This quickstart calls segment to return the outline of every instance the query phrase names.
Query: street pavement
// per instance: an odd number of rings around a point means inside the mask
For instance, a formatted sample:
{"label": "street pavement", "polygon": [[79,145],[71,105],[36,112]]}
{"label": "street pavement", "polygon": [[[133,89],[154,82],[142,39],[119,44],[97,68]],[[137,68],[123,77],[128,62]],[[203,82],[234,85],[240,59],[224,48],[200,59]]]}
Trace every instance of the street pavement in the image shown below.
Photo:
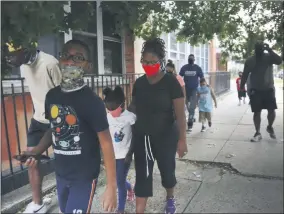
{"label": "street pavement", "polygon": [[[262,117],[261,131],[263,138],[262,142],[255,143],[249,142],[254,133],[254,128],[252,120],[252,113],[248,104],[238,105],[237,93],[234,89],[234,82],[232,91],[218,98],[218,108],[214,110],[212,122],[213,122],[212,128],[208,128],[206,132],[201,133],[201,123],[195,122],[192,133],[187,133],[188,154],[181,160],[177,159],[177,165],[176,174],[178,182],[175,192],[177,203],[178,213],[283,213],[283,85],[276,87],[278,108],[276,112],[277,115],[274,127],[277,136],[276,140],[270,138],[266,131],[267,121],[266,117],[267,112],[263,110]],[[162,213],[165,205],[165,192],[161,185],[159,171],[155,165],[154,176],[154,196],[149,201],[146,212],[149,213]],[[92,208],[93,213],[102,212],[101,203],[101,197],[105,188],[105,176],[103,171],[100,176],[100,184],[97,189]],[[59,213],[56,190],[49,195],[53,199],[51,206],[50,213]],[[135,213],[135,206],[134,202],[127,202],[126,212],[131,213]],[[132,165],[128,177],[133,184],[136,176]]]}

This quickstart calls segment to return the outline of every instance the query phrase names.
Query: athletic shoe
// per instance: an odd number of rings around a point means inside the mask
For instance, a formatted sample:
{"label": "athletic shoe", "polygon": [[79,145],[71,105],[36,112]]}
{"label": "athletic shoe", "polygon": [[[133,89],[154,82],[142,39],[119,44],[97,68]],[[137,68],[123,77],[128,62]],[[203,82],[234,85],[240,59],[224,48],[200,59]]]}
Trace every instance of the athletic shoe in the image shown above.
{"label": "athletic shoe", "polygon": [[206,127],[204,126],[202,126],[201,132],[205,132],[206,131]]}
{"label": "athletic shoe", "polygon": [[165,214],[175,214],[176,212],[176,202],[174,198],[169,198],[168,200],[167,198],[165,210]]}
{"label": "athletic shoe", "polygon": [[127,192],[127,201],[131,201],[131,202],[135,200],[135,193],[133,189],[129,190]]}
{"label": "athletic shoe", "polygon": [[276,137],[273,127],[271,127],[267,126],[267,129],[266,129],[268,133],[269,133],[271,138],[274,139],[276,139]]}
{"label": "athletic shoe", "polygon": [[262,139],[262,137],[260,133],[256,133],[252,139],[251,138],[251,142],[260,142]]}
{"label": "athletic shoe", "polygon": [[212,126],[212,122],[208,122],[208,126],[211,127]]}
{"label": "athletic shoe", "polygon": [[43,198],[43,202],[42,205],[35,204],[34,202],[29,203],[26,208],[24,212],[22,213],[47,213],[47,212],[51,205],[51,199],[49,198],[45,198],[44,200]]}

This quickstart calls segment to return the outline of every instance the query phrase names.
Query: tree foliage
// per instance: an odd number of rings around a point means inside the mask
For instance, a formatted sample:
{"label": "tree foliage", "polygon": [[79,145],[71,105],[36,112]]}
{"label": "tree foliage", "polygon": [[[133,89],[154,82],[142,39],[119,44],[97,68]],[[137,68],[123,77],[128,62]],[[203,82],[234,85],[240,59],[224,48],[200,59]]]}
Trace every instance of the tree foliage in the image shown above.
{"label": "tree foliage", "polygon": [[[193,45],[207,42],[217,35],[224,50],[224,55],[233,55],[237,58],[242,58],[251,54],[253,45],[257,39],[266,39],[275,43],[275,48],[279,50],[283,45],[283,1],[277,1],[171,1],[103,1],[101,6],[103,10],[112,14],[115,20],[115,27],[117,34],[122,34],[125,28],[133,31],[135,35],[145,39],[158,36],[163,32],[176,32],[178,41],[188,41]],[[2,2],[1,21],[1,27],[2,31],[1,40],[2,45],[7,42],[11,43],[16,47],[22,45],[32,44],[40,37],[47,34],[55,34],[62,31],[67,32],[69,28],[75,30],[88,30],[96,18],[95,2],[81,2],[77,4],[72,1],[72,13],[68,13],[62,8],[69,3],[66,1],[9,1]]]}

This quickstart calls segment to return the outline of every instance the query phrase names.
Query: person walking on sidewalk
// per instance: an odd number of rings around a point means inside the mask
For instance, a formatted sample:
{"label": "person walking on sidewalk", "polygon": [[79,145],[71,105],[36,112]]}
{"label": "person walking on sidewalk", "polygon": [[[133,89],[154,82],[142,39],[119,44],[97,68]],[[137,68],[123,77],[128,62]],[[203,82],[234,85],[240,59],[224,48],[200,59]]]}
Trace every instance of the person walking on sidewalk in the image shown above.
{"label": "person walking on sidewalk", "polygon": [[[20,67],[21,76],[24,77],[29,89],[32,98],[34,109],[34,113],[27,135],[27,150],[30,151],[39,144],[40,141],[49,127],[49,121],[45,119],[44,114],[45,110],[44,109],[45,96],[49,90],[59,85],[61,81],[61,74],[57,59],[51,55],[45,53],[34,48],[22,48],[12,53],[11,53],[6,57],[7,63],[13,67]],[[25,209],[24,213],[45,213],[48,211],[51,200],[52,199],[46,198],[42,201],[42,176],[40,173],[40,164],[28,168],[29,181],[32,189],[32,201]]]}
{"label": "person walking on sidewalk", "polygon": [[[281,57],[272,50],[268,45],[260,41],[255,44],[255,54],[247,59],[244,66],[244,70],[243,75],[241,81],[241,89],[244,89],[245,84],[247,80],[249,73],[251,73],[250,79],[251,87],[250,97],[251,105],[252,112],[254,113],[253,119],[256,131],[256,132],[251,140],[253,142],[257,142],[261,140],[262,136],[260,132],[261,117],[261,113],[262,109],[268,109],[268,117],[267,115],[268,122],[267,131],[272,139],[277,139],[273,128],[273,124],[276,116],[275,109],[277,109],[276,99],[275,94],[274,79],[273,72],[273,64],[278,65],[282,63]],[[264,51],[268,51],[268,53],[264,53]]]}
{"label": "person walking on sidewalk", "polygon": [[133,201],[135,197],[134,192],[130,184],[127,180],[127,176],[130,166],[132,158],[133,153],[132,136],[132,127],[136,120],[136,115],[129,111],[125,109],[125,96],[122,87],[118,86],[113,90],[109,88],[104,89],[103,93],[105,97],[104,100],[108,112],[107,116],[109,124],[110,133],[112,138],[114,149],[116,161],[116,176],[118,191],[118,204],[117,213],[124,213],[125,209],[126,199],[129,201]]}
{"label": "person walking on sidewalk", "polygon": [[246,101],[245,103],[246,94],[246,90],[244,89],[240,89],[241,80],[242,76],[242,72],[239,72],[239,76],[236,80],[237,90],[238,92],[239,106],[241,106],[241,102],[243,97],[243,102],[245,105]]}
{"label": "person walking on sidewalk", "polygon": [[[104,211],[112,212],[116,207],[116,172],[114,152],[108,124],[105,106],[102,100],[84,83],[83,74],[92,67],[90,59],[90,50],[86,44],[78,40],[69,40],[63,47],[59,60],[62,74],[62,81],[60,86],[53,88],[47,93],[45,101],[45,117],[49,120],[51,124],[50,128],[45,133],[39,144],[29,152],[25,152],[26,155],[37,155],[41,154],[52,144],[54,150],[56,182],[57,186],[58,201],[61,213],[90,213],[93,198],[100,170],[101,157],[100,150],[100,145],[104,156],[104,162],[106,169],[107,181],[107,185],[103,200],[103,207]],[[32,167],[36,161],[33,157],[26,161],[26,165]]]}
{"label": "person walking on sidewalk", "polygon": [[212,125],[212,112],[213,108],[212,99],[214,100],[215,108],[217,108],[217,102],[215,94],[212,88],[209,86],[204,78],[201,78],[200,83],[200,85],[197,90],[197,96],[199,111],[199,122],[203,123],[202,124],[202,127],[201,132],[205,132],[206,128],[205,121],[206,123],[206,118],[208,122],[208,126],[211,127]]}
{"label": "person walking on sidewalk", "polygon": [[176,73],[175,66],[172,60],[169,59],[167,64],[166,65],[166,71],[168,74],[172,74],[172,75],[176,76],[177,79],[180,84],[181,88],[182,86],[182,92],[183,90],[184,97],[186,97],[185,84],[185,83],[182,77]]}
{"label": "person walking on sidewalk", "polygon": [[159,38],[154,38],[143,43],[141,62],[146,74],[136,80],[133,89],[132,98],[132,102],[129,108],[136,113],[137,120],[134,126],[133,138],[134,142],[134,153],[136,177],[135,191],[136,197],[136,213],[144,213],[148,197],[153,197],[153,168],[156,159],[161,176],[162,184],[165,189],[167,194],[166,199],[165,213],[176,213],[174,193],[174,188],[177,182],[175,175],[175,159],[176,151],[181,158],[187,153],[186,136],[186,123],[184,107],[184,96],[181,88],[175,76],[165,73],[165,57],[166,53],[165,42]]}
{"label": "person walking on sidewalk", "polygon": [[179,75],[183,77],[184,77],[186,92],[187,103],[186,103],[188,110],[189,114],[188,121],[188,131],[192,131],[194,119],[195,111],[197,100],[197,89],[199,82],[200,79],[204,77],[201,67],[196,64],[194,64],[195,58],[193,54],[190,54],[188,58],[188,64],[184,65],[181,69]]}

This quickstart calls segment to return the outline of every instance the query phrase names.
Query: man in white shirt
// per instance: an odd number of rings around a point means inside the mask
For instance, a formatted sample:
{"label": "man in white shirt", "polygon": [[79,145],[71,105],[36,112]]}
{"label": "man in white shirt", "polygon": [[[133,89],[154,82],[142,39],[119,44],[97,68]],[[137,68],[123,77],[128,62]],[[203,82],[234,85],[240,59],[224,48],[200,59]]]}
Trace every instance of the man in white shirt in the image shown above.
{"label": "man in white shirt", "polygon": [[[29,89],[32,99],[35,111],[27,134],[27,150],[30,150],[38,144],[46,131],[49,127],[49,121],[45,119],[45,98],[48,91],[61,83],[61,73],[59,68],[58,61],[55,57],[33,48],[21,48],[21,49],[8,54],[6,58],[7,64],[16,67],[20,67],[22,77],[24,77]],[[48,209],[48,200],[42,200],[42,177],[40,174],[39,165],[28,169],[30,182],[32,190],[33,201],[28,205],[24,213],[46,213]]]}

